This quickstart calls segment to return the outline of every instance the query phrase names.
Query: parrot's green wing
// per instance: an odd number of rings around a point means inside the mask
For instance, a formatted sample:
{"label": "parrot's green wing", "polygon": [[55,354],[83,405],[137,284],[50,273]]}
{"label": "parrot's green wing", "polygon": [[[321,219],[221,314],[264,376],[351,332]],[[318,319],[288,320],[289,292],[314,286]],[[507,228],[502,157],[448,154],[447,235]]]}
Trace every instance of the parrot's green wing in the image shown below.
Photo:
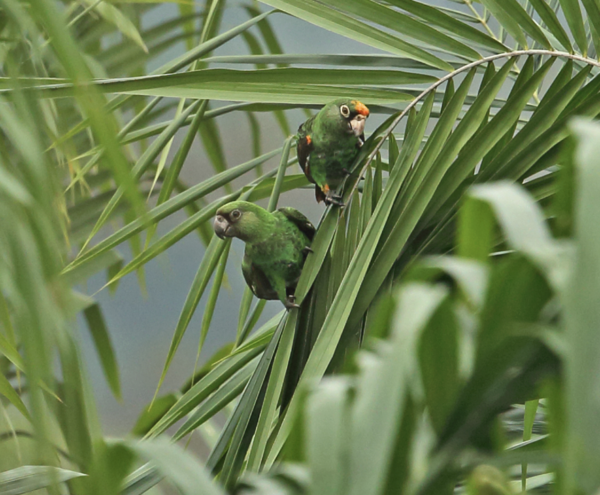
{"label": "parrot's green wing", "polygon": [[284,215],[287,219],[295,224],[299,229],[302,232],[307,236],[310,241],[312,241],[314,237],[316,230],[310,221],[301,213],[297,210],[293,208],[289,207],[283,207],[276,210]]}
{"label": "parrot's green wing", "polygon": [[312,117],[299,126],[297,137],[298,135],[297,144],[297,155],[299,164],[308,179],[311,183],[315,183],[315,182],[310,173],[310,167],[309,158],[314,146],[310,137],[314,117]]}
{"label": "parrot's green wing", "polygon": [[275,300],[279,299],[276,291],[272,288],[271,284],[263,271],[254,264],[245,255],[242,262],[242,272],[246,282],[253,292],[258,298],[270,300]]}

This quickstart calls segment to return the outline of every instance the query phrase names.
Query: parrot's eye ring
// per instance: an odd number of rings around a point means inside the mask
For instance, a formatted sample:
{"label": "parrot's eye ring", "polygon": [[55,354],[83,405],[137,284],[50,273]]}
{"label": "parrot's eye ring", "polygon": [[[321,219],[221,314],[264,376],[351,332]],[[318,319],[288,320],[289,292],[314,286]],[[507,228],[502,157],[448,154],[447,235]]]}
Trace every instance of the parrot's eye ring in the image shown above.
{"label": "parrot's eye ring", "polygon": [[241,213],[240,211],[236,209],[231,212],[231,218],[234,220],[240,219]]}
{"label": "parrot's eye ring", "polygon": [[348,106],[346,105],[341,105],[340,108],[340,112],[342,116],[346,118],[350,116],[350,110]]}

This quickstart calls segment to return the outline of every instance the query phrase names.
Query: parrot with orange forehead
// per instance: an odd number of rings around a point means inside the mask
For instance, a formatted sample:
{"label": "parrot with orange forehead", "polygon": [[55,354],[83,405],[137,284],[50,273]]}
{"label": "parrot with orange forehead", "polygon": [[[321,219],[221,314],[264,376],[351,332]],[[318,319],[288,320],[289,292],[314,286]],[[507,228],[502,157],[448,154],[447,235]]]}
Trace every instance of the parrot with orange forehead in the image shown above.
{"label": "parrot with orange forehead", "polygon": [[366,119],[369,115],[369,110],[364,104],[357,100],[344,98],[332,101],[323,107],[318,114],[310,118],[299,127],[297,135],[297,154],[300,166],[310,182],[315,184],[315,193],[317,201],[342,206],[341,197],[336,194],[336,190],[350,173],[349,169],[364,142],[364,130]]}

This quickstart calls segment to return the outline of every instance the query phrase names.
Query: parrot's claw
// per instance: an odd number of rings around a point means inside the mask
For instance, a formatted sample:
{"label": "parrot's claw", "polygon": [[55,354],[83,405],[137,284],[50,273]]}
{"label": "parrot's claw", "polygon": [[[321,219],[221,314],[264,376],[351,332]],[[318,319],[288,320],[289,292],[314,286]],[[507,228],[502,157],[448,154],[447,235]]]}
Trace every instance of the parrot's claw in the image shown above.
{"label": "parrot's claw", "polygon": [[341,208],[345,207],[345,204],[341,201],[343,197],[339,196],[329,196],[331,197],[326,197],[324,201],[326,205],[330,205],[332,204]]}
{"label": "parrot's claw", "polygon": [[311,247],[307,246],[305,246],[302,250],[303,253],[306,254],[310,253],[314,253],[314,251]]}
{"label": "parrot's claw", "polygon": [[293,295],[289,295],[284,302],[284,306],[288,309],[296,308],[300,308],[300,305],[296,304],[295,301],[295,296]]}

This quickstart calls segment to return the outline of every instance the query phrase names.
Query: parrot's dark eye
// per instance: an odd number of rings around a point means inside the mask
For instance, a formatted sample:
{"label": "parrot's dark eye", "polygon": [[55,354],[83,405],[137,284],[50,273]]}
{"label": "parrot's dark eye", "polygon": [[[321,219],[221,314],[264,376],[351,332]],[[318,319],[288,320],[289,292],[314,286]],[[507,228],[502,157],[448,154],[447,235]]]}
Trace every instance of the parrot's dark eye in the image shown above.
{"label": "parrot's dark eye", "polygon": [[346,105],[342,105],[340,108],[340,112],[342,116],[346,118],[350,116],[350,110],[348,106]]}
{"label": "parrot's dark eye", "polygon": [[233,210],[230,215],[233,220],[236,220],[240,218],[241,214],[242,213],[238,210]]}

